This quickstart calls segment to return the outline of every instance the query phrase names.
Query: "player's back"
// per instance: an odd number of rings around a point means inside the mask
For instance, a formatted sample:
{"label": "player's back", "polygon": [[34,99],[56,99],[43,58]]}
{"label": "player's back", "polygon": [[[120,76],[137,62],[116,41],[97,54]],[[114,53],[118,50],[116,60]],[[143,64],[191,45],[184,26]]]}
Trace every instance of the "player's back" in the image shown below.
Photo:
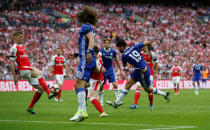
{"label": "player's back", "polygon": [[139,44],[132,46],[126,49],[122,55],[122,60],[124,65],[126,62],[127,62],[131,64],[137,69],[144,69],[146,67],[146,63],[143,58],[141,54],[141,50],[140,50],[144,45],[143,43],[139,43]]}
{"label": "player's back", "polygon": [[110,48],[109,49],[107,52],[105,49],[106,48],[102,48],[100,51],[100,52],[102,56],[103,65],[107,72],[114,70],[113,69],[113,61],[116,56],[116,51],[114,49]]}

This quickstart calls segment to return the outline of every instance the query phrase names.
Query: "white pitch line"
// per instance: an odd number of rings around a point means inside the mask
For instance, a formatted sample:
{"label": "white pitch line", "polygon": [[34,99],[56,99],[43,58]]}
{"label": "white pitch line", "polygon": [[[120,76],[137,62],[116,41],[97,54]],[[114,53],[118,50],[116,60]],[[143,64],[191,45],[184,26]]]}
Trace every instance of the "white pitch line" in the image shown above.
{"label": "white pitch line", "polygon": [[198,128],[195,126],[172,126],[174,127],[164,128],[159,128],[145,129],[139,129],[142,130],[166,130],[171,129],[169,130],[174,129],[188,129],[192,128],[190,129],[194,128]]}
{"label": "white pitch line", "polygon": [[70,124],[77,123],[91,125],[102,125],[117,126],[143,126],[152,127],[150,126],[157,127],[168,127],[166,128],[162,128],[146,129],[140,129],[143,130],[154,130],[169,129],[177,129],[192,128],[197,128],[197,126],[176,126],[164,125],[160,125],[144,124],[125,124],[119,123],[121,124],[115,123],[102,123],[86,122],[61,122],[45,121],[32,121],[16,120],[0,120],[0,122],[18,122],[33,123],[49,123],[53,124],[51,123],[56,124],[54,123],[59,124]]}

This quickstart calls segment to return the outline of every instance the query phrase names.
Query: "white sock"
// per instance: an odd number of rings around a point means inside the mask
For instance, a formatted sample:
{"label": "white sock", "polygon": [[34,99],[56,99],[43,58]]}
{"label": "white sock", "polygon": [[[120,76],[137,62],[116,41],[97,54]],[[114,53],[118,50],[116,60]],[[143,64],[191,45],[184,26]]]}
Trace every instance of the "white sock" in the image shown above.
{"label": "white sock", "polygon": [[114,89],[114,92],[116,96],[116,100],[118,98],[119,92],[118,94],[118,89]]}
{"label": "white sock", "polygon": [[104,104],[103,103],[104,91],[100,92],[99,91],[99,96],[100,104]]}
{"label": "white sock", "polygon": [[85,111],[86,111],[86,99],[85,101],[86,96],[85,89],[84,88],[80,88],[77,90],[78,100],[78,111],[82,110]]}
{"label": "white sock", "polygon": [[159,95],[166,96],[167,95],[166,92],[164,92],[156,88],[153,88],[153,93]]}
{"label": "white sock", "polygon": [[127,95],[128,91],[125,89],[124,88],[117,98],[115,102],[115,103],[119,104],[121,102],[125,95]]}

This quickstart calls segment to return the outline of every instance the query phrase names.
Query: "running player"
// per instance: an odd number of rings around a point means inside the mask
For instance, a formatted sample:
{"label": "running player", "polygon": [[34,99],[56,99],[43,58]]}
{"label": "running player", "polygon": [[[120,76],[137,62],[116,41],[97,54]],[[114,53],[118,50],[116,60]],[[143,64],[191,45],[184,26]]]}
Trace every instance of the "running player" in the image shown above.
{"label": "running player", "polygon": [[60,100],[61,94],[61,89],[63,84],[64,76],[63,71],[63,67],[64,67],[66,71],[66,75],[68,76],[69,75],[69,71],[65,61],[65,59],[61,54],[62,52],[60,48],[57,48],[56,51],[57,55],[53,56],[51,60],[50,69],[51,75],[55,75],[54,76],[56,82],[60,87],[59,93],[57,97],[56,99],[55,97],[55,101],[60,102],[64,101],[61,98]]}
{"label": "running player", "polygon": [[[200,63],[199,65],[199,60],[197,60],[195,65],[193,65],[193,86],[195,89],[194,93],[196,94],[194,95],[199,95],[200,82],[201,78],[201,74],[203,67]],[[195,86],[195,82],[197,82],[197,87]]]}
{"label": "running player", "polygon": [[175,61],[175,63],[173,67],[171,68],[171,72],[170,76],[174,85],[175,96],[176,95],[180,94],[179,93],[179,85],[181,77],[181,73],[182,71],[181,67],[178,66],[178,61]]}
{"label": "running player", "polygon": [[[30,64],[30,63],[25,46],[25,45],[21,44],[23,43],[23,36],[22,32],[14,32],[12,38],[13,36],[13,40],[14,44],[10,50],[10,61],[11,69],[15,85],[16,83],[17,85],[17,79],[15,71],[15,60],[18,66],[18,69],[20,73],[20,76],[25,79],[34,87],[32,83],[32,78],[31,78],[33,74],[32,72],[34,71]],[[52,93],[51,93],[47,86],[47,85],[44,79],[42,74],[41,74],[37,77],[38,79],[39,85],[42,87],[47,94],[49,99],[50,99],[56,95]],[[39,91],[35,93],[33,100],[38,100],[39,96],[41,96],[41,92],[39,92]],[[27,111],[33,114],[36,114],[30,106],[28,110],[27,108]]]}
{"label": "running player", "polygon": [[156,88],[151,87],[150,75],[150,71],[149,68],[143,58],[141,54],[141,48],[149,44],[153,44],[149,41],[147,41],[140,43],[139,43],[126,49],[126,45],[125,41],[121,40],[120,39],[117,43],[117,48],[122,54],[123,52],[122,56],[123,66],[126,67],[127,63],[127,62],[135,67],[135,70],[131,73],[130,77],[131,77],[126,84],[125,87],[119,95],[118,97],[112,104],[113,107],[116,108],[120,105],[119,104],[128,92],[132,86],[133,85],[137,82],[140,82],[142,85],[145,91],[149,93],[149,94],[153,92],[154,93],[160,95],[161,95],[165,98],[166,102],[170,102],[169,95],[171,93],[167,92],[163,92]]}
{"label": "running player", "polygon": [[100,88],[103,83],[104,79],[102,71],[103,72],[105,72],[105,70],[103,66],[102,60],[98,57],[100,57],[99,54],[99,49],[96,45],[94,48],[94,54],[96,58],[96,70],[91,74],[91,78],[89,84],[90,82],[90,87],[88,96],[90,100],[90,101],[100,113],[101,113],[99,117],[106,117],[108,116],[104,111],[100,103],[97,99],[97,96],[98,98]]}
{"label": "running player", "polygon": [[[153,85],[153,79],[157,77],[159,68],[158,61],[156,54],[152,51],[152,46],[148,45],[149,46],[145,46],[141,49],[143,50],[141,53],[143,58],[146,62],[146,63],[148,66],[150,70],[151,73],[150,78],[152,87]],[[136,91],[134,97],[134,104],[129,108],[133,109],[137,109],[138,108],[138,104],[137,106],[141,93],[141,89],[142,87],[140,83],[138,81],[137,83],[136,86],[137,84]],[[153,93],[149,93],[151,94],[148,94],[148,98],[150,103],[150,109],[153,109],[154,108],[153,103]]]}
{"label": "running player", "polygon": [[[105,38],[104,41],[104,48],[101,49],[100,52],[102,56],[102,60],[104,65],[104,68],[107,70],[105,71],[107,72],[103,73],[104,77],[104,82],[103,86],[100,88],[103,88],[104,84],[105,84],[107,79],[108,79],[109,83],[113,83],[112,84],[114,88],[114,92],[116,96],[117,99],[118,95],[118,90],[117,85],[116,78],[113,66],[113,61],[115,61],[119,68],[120,72],[121,75],[122,70],[121,72],[121,67],[118,60],[116,56],[116,52],[113,48],[109,47],[111,46],[111,40],[109,38]],[[102,95],[103,91],[101,91],[100,94],[101,99],[103,99]],[[101,104],[103,105],[103,103],[101,100]],[[108,103],[110,102],[108,101],[107,101]]]}
{"label": "running player", "polygon": [[84,120],[87,114],[86,109],[86,99],[85,101],[86,96],[85,89],[84,87],[87,82],[89,82],[91,74],[95,69],[96,65],[96,60],[94,55],[93,48],[95,45],[95,41],[94,36],[95,34],[94,29],[94,25],[96,25],[97,21],[97,12],[95,9],[85,6],[82,11],[77,14],[77,18],[81,26],[81,28],[79,34],[79,40],[78,44],[79,48],[79,53],[80,61],[77,70],[76,75],[76,79],[75,88],[78,98],[78,109],[76,114],[71,118],[69,119],[72,121],[80,121]]}
{"label": "running player", "polygon": [[208,74],[208,70],[206,66],[202,72],[202,76],[203,74],[202,79],[202,86],[203,90],[205,88],[207,88],[207,82]]}

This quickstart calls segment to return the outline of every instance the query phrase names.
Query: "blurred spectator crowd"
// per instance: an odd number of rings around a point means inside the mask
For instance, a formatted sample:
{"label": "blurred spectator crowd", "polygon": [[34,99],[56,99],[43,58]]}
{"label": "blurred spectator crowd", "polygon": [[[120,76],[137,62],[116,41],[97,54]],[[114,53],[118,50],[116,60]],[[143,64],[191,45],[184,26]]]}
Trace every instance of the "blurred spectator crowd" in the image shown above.
{"label": "blurred spectator crowd", "polygon": [[[6,9],[0,12],[0,25],[7,25],[5,26],[0,26],[0,80],[11,80],[12,78],[8,59],[10,46],[11,48],[13,44],[11,38],[12,32],[18,30],[24,32],[24,38],[28,53],[31,60],[31,66],[41,69],[44,74],[45,78],[50,79],[49,74],[49,65],[51,58],[55,53],[55,48],[62,48],[64,57],[70,70],[70,79],[75,79],[75,75],[77,64],[79,63],[79,59],[70,60],[68,57],[68,53],[78,52],[78,47],[77,43],[78,39],[79,26],[76,19],[76,15],[81,9],[85,5],[93,6],[95,8],[99,11],[99,18],[97,26],[95,26],[96,32],[96,37],[95,41],[98,46],[103,47],[103,38],[108,37],[112,39],[112,47],[116,48],[114,43],[120,39],[124,39],[129,46],[134,44],[134,42],[138,42],[146,40],[152,40],[154,43],[154,52],[158,55],[160,69],[158,79],[168,79],[170,70],[173,65],[174,61],[178,61],[180,66],[183,70],[183,79],[191,79],[192,75],[192,66],[198,59],[204,66],[209,67],[210,61],[210,50],[208,44],[210,40],[209,27],[209,23],[199,22],[196,18],[200,12],[205,13],[208,9],[204,7],[195,9],[187,7],[175,7],[155,5],[121,4],[116,4],[110,3],[106,5],[99,3],[90,4],[92,3],[63,2],[58,3],[42,3],[41,8],[50,8],[71,17],[71,22],[67,28],[56,27],[52,27],[47,24],[49,16],[43,13],[39,10],[30,10],[30,8],[14,9]],[[119,75],[119,71],[116,65],[116,68],[117,79],[127,79],[130,73],[133,68],[125,68],[126,73],[123,77]],[[119,52],[117,57],[121,60]],[[44,26],[38,26],[38,24],[42,24]]]}

